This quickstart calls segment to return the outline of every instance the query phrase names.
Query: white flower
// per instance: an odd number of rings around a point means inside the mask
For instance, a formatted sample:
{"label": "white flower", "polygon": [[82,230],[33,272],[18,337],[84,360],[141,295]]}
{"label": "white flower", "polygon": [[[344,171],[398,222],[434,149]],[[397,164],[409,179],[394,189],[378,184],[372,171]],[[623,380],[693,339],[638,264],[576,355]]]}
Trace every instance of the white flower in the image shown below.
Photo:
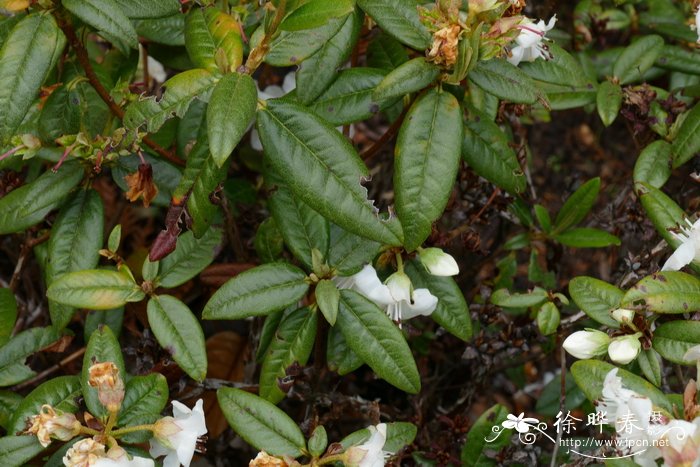
{"label": "white flower", "polygon": [[153,467],[155,464],[153,460],[141,457],[133,456],[130,460],[127,452],[122,448],[117,446],[110,449],[107,453],[106,457],[101,457],[94,463],[94,467]]}
{"label": "white flower", "polygon": [[608,347],[608,354],[611,360],[619,364],[625,365],[636,359],[641,349],[641,344],[637,334],[633,335],[626,335],[612,339]]}
{"label": "white flower", "polygon": [[172,401],[174,417],[165,417],[157,421],[154,430],[154,437],[150,441],[151,446],[149,453],[154,457],[165,455],[163,462],[163,467],[176,467],[180,465],[189,466],[195,451],[199,437],[207,433],[203,409],[203,400],[199,399],[192,410],[178,401]]}
{"label": "white flower", "polygon": [[551,59],[552,56],[544,42],[546,33],[553,28],[556,22],[556,14],[546,24],[543,19],[535,23],[526,17],[519,25],[520,33],[515,40],[517,45],[510,50],[509,62],[516,66],[522,61],[532,62],[538,58]]}
{"label": "white flower", "polygon": [[352,447],[348,450],[347,457],[347,465],[350,467],[384,467],[386,458],[393,453],[382,450],[386,441],[386,424],[382,423],[375,426],[370,426],[367,428],[371,434],[370,438],[366,442],[361,445]]}
{"label": "white flower", "polygon": [[688,349],[684,355],[683,360],[690,362],[693,362],[700,361],[700,345],[696,345]]}
{"label": "white flower", "polygon": [[532,418],[528,418],[524,417],[524,413],[520,413],[517,417],[512,414],[507,414],[507,420],[503,421],[502,424],[503,427],[509,429],[515,429],[520,433],[528,433],[531,427],[531,424],[535,424],[539,423],[539,420]]}
{"label": "white flower", "polygon": [[695,30],[699,37],[698,38],[697,42],[700,43],[700,6],[698,6],[698,8],[695,14],[695,23],[691,28]]}
{"label": "white flower", "polygon": [[636,313],[632,310],[621,308],[619,308],[611,312],[612,318],[616,320],[618,323],[630,325],[633,321],[635,314]]}
{"label": "white flower", "polygon": [[680,226],[681,233],[671,232],[672,235],[681,242],[672,255],[668,259],[662,267],[662,271],[673,270],[679,270],[690,263],[695,259],[700,260],[700,219],[692,223],[687,218],[685,221],[689,227]]}
{"label": "white flower", "polygon": [[149,55],[147,58],[148,68],[149,74],[152,79],[159,83],[164,83],[167,79],[167,74],[162,64]]}
{"label": "white flower", "polygon": [[579,359],[588,359],[605,354],[611,338],[605,333],[597,330],[587,329],[587,330],[575,332],[567,337],[563,344],[564,349],[570,354]]}
{"label": "white flower", "polygon": [[459,267],[455,259],[450,255],[444,252],[439,248],[428,248],[419,250],[419,257],[422,264],[432,275],[439,276],[453,276],[459,274]]}

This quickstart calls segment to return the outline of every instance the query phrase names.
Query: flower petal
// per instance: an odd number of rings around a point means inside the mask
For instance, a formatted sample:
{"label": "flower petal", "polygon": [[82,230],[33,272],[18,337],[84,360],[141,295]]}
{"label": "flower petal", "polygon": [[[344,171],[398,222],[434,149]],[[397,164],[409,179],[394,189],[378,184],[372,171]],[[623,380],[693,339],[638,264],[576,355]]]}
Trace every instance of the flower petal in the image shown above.
{"label": "flower petal", "polygon": [[661,270],[664,271],[672,270],[676,271],[692,262],[695,256],[695,249],[694,242],[690,241],[686,241],[680,245],[664,264]]}

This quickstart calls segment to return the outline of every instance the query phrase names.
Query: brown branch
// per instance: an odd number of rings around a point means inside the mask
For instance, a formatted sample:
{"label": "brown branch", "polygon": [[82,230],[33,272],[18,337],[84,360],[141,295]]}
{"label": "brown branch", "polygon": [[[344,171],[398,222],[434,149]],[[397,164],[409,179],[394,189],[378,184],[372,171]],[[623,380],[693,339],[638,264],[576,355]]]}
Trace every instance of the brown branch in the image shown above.
{"label": "brown branch", "polygon": [[[66,36],[71,47],[76,53],[78,60],[85,72],[87,78],[89,82],[101,98],[107,105],[112,113],[120,119],[123,119],[125,112],[113,99],[109,92],[102,84],[96,74],[90,62],[87,50],[78,37],[70,22],[66,19],[59,19],[59,23],[60,27]],[[142,140],[145,144],[160,156],[177,165],[182,166],[186,165],[183,161],[167,150],[162,147],[146,136]]]}

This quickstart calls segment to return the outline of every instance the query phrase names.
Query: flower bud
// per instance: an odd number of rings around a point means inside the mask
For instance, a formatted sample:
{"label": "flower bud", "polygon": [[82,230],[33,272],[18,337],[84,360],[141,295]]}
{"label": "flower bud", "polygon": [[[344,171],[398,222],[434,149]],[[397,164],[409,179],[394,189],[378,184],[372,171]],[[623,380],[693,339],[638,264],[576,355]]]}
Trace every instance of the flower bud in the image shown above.
{"label": "flower bud", "polygon": [[641,344],[637,334],[632,335],[627,335],[615,338],[611,341],[608,347],[608,355],[613,362],[624,365],[629,363],[635,359],[641,350]]}
{"label": "flower bud", "polygon": [[403,300],[411,303],[411,296],[412,284],[410,279],[403,271],[398,271],[390,276],[386,281],[386,285],[389,289],[390,293],[394,300],[399,301]]}
{"label": "flower bud", "polygon": [[47,447],[51,442],[51,437],[64,441],[68,441],[80,433],[81,425],[74,415],[69,413],[57,413],[50,405],[46,404],[41,407],[39,414],[32,417],[29,421],[30,426],[24,433],[36,435],[40,443],[43,447]]}
{"label": "flower bud", "polygon": [[93,364],[89,369],[89,377],[88,384],[92,387],[96,388],[99,400],[108,411],[113,413],[119,411],[124,398],[125,390],[123,381],[119,374],[119,369],[113,362],[104,362]]}
{"label": "flower bud", "polygon": [[611,312],[612,317],[619,323],[628,325],[633,322],[634,317],[636,313],[632,310],[621,308],[619,308]]}
{"label": "flower bud", "polygon": [[610,338],[606,333],[595,330],[588,329],[583,331],[578,331],[568,336],[563,345],[564,349],[570,354],[579,359],[587,359],[604,354],[610,342]]}
{"label": "flower bud", "polygon": [[420,259],[422,264],[432,275],[439,276],[453,276],[459,274],[459,267],[455,259],[450,255],[437,248],[427,248],[420,251]]}

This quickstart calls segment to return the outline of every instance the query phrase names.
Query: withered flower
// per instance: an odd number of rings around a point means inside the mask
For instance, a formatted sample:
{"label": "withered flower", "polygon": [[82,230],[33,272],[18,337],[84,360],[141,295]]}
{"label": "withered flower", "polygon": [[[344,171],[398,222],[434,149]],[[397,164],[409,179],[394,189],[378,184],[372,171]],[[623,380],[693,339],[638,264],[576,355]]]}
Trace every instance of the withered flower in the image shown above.
{"label": "withered flower", "polygon": [[439,65],[443,65],[447,67],[453,66],[456,62],[458,54],[458,46],[459,36],[462,29],[458,24],[452,24],[442,28],[433,34],[433,41],[431,49],[428,53],[430,60]]}
{"label": "withered flower", "polygon": [[80,433],[81,425],[73,414],[56,412],[55,408],[45,403],[41,408],[39,414],[30,418],[28,422],[30,426],[24,433],[36,435],[42,447],[47,447],[51,442],[51,437],[64,441],[68,441]]}
{"label": "withered flower", "polygon": [[123,380],[120,376],[118,367],[112,362],[104,362],[93,364],[89,369],[89,377],[88,384],[97,389],[99,401],[106,407],[109,412],[117,412],[121,406],[124,397],[125,389]]}
{"label": "withered flower", "polygon": [[126,197],[132,202],[136,201],[141,196],[143,196],[143,204],[147,208],[158,193],[158,189],[153,180],[153,175],[152,166],[146,162],[139,165],[137,172],[129,174],[124,177],[129,189],[126,194]]}
{"label": "withered flower", "polygon": [[271,456],[264,451],[260,451],[256,457],[249,462],[249,467],[287,467],[290,465],[285,461],[286,460]]}

